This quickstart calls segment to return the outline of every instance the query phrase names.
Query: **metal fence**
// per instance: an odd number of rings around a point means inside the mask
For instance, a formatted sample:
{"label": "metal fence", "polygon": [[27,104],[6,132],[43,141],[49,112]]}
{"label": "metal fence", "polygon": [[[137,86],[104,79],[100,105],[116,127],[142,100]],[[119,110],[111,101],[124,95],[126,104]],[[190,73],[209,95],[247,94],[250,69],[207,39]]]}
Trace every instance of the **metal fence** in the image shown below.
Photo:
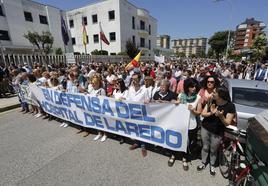
{"label": "metal fence", "polygon": [[[38,54],[6,54],[2,56],[2,54],[0,54],[0,62],[2,61],[3,62],[7,65],[14,64],[18,66],[19,65],[23,65],[26,63],[31,66],[35,63],[45,64],[46,61],[48,65],[49,64],[67,64],[67,61],[65,55],[48,55],[46,56]],[[82,62],[89,63],[95,62],[114,63],[125,61],[130,61],[131,59],[127,56],[107,56],[97,55],[75,55],[75,61],[78,65]],[[148,57],[142,56],[140,61],[150,61],[154,60],[154,57],[150,56]]]}

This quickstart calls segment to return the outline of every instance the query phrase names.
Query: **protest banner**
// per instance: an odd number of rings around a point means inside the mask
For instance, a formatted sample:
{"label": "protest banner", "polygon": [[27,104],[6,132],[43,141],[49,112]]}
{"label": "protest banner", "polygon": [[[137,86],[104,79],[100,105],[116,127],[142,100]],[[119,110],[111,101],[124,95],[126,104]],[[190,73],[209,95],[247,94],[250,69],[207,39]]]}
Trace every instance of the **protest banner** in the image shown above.
{"label": "protest banner", "polygon": [[188,129],[190,113],[186,105],[181,104],[177,105],[169,103],[155,103],[145,104],[141,103],[118,100],[111,98],[100,96],[93,96],[77,93],[68,93],[55,90],[48,88],[31,85],[30,88],[39,102],[44,111],[52,115],[62,119],[84,127],[96,129],[142,141],[176,151],[182,151],[186,152],[188,136]]}

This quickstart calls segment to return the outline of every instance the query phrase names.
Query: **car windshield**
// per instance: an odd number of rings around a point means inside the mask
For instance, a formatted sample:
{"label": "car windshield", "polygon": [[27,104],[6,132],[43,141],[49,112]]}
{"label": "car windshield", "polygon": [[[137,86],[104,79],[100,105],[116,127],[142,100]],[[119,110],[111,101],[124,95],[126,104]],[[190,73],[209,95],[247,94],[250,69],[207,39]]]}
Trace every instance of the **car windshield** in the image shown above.
{"label": "car windshield", "polygon": [[233,87],[232,91],[233,97],[233,103],[239,104],[252,107],[256,107],[261,108],[268,109],[268,90],[255,89],[243,88]]}

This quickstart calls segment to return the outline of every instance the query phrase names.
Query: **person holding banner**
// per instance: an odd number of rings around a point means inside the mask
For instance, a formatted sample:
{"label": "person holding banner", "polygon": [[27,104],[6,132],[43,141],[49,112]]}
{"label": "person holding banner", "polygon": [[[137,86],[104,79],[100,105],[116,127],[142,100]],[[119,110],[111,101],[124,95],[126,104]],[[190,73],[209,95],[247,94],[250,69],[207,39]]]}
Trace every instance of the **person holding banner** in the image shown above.
{"label": "person holding banner", "polygon": [[[116,79],[116,80],[113,93],[112,97],[118,100],[125,100],[128,93],[128,89],[125,84],[124,80],[121,78],[120,78]],[[120,136],[120,144],[123,144],[124,142],[124,137],[122,136]]]}
{"label": "person holding banner", "polygon": [[224,87],[218,87],[213,92],[213,100],[208,102],[203,110],[202,115],[204,118],[202,122],[201,132],[201,136],[203,145],[201,154],[202,156],[202,164],[197,167],[197,171],[202,171],[207,166],[208,158],[210,165],[210,174],[214,176],[217,174],[214,167],[216,162],[218,150],[221,141],[224,133],[225,127],[226,126],[230,125],[233,121],[235,117],[236,113],[235,105],[231,101],[228,89]]}
{"label": "person holding banner", "polygon": [[[179,104],[179,101],[177,101],[177,98],[175,93],[170,90],[170,81],[166,79],[162,79],[160,83],[160,90],[156,92],[153,96],[153,100],[157,102],[163,103],[166,102],[172,102],[176,104]],[[175,156],[176,152],[170,150],[171,155],[168,161],[168,164],[170,167],[173,166],[173,165],[175,161]]]}
{"label": "person holding banner", "polygon": [[[149,103],[149,97],[148,92],[146,88],[140,84],[141,77],[140,73],[134,73],[131,78],[131,85],[129,88],[129,90],[126,99],[128,101],[138,102],[145,103]],[[145,144],[135,140],[134,144],[128,149],[133,150],[139,147],[141,147],[141,152],[143,157],[146,157],[147,155],[147,151],[145,147]]]}
{"label": "person holding banner", "polygon": [[[102,79],[100,75],[99,74],[95,74],[94,76],[93,74],[93,77],[91,81],[92,87],[88,92],[88,94],[92,95],[93,96],[106,96],[106,92],[105,91],[102,87]],[[96,141],[100,139],[101,143],[102,142],[106,141],[107,137],[106,133],[101,131],[98,131],[98,135],[92,140]]]}
{"label": "person holding banner", "polygon": [[186,172],[189,169],[188,162],[190,159],[189,155],[192,148],[196,143],[196,138],[198,129],[196,117],[200,115],[202,111],[202,106],[200,100],[201,98],[199,94],[198,96],[199,88],[199,84],[197,80],[193,78],[189,78],[185,80],[184,81],[184,92],[180,94],[179,94],[178,98],[179,98],[181,104],[187,104],[190,111],[189,129],[188,132],[188,142],[187,153],[183,153],[183,159],[182,157],[183,164],[183,168]]}

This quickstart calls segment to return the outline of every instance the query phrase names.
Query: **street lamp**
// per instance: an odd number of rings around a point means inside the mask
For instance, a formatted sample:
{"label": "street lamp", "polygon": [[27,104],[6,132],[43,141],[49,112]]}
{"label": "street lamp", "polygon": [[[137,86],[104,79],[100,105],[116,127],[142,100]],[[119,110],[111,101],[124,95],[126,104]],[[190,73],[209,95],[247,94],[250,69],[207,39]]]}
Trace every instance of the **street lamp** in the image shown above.
{"label": "street lamp", "polygon": [[[229,17],[230,21],[230,26],[232,22],[232,16],[233,8],[231,0],[215,0],[214,2],[226,1],[230,7],[230,13]],[[227,43],[225,57],[227,61],[228,54],[228,51],[230,43],[230,37],[231,29],[231,25],[230,28],[228,30],[228,34]]]}

